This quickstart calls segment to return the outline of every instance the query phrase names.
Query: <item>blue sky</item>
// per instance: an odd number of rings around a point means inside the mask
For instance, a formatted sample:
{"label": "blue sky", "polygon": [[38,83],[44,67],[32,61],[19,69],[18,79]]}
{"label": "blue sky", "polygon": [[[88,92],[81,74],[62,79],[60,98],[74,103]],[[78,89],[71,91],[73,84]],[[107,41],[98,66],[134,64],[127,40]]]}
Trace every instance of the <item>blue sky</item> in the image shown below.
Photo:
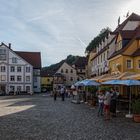
{"label": "blue sky", "polygon": [[103,28],[108,26],[113,30],[117,26],[117,22],[119,15],[121,18],[121,22],[125,19],[124,15],[129,11],[130,13],[134,12],[140,15],[140,11],[139,4],[140,4],[139,0],[77,0],[9,0],[0,0],[0,17],[1,21],[0,26],[0,41],[7,44],[12,42],[12,49],[19,51],[40,51],[42,55],[42,65],[47,66],[51,64],[56,63],[60,61],[70,54],[77,55],[84,55],[85,48],[89,43],[99,32]]}

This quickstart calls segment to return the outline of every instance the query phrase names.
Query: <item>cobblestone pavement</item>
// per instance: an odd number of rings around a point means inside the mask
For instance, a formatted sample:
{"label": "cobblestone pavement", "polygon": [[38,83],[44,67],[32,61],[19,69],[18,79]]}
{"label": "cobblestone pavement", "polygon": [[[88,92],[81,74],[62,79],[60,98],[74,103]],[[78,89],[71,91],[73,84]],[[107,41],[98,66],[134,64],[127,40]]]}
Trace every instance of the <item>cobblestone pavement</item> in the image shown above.
{"label": "cobblestone pavement", "polygon": [[89,105],[81,104],[74,104],[70,102],[70,98],[63,102],[59,98],[55,103],[52,98],[45,95],[39,94],[41,95],[25,96],[10,96],[0,97],[0,140],[140,140],[140,124],[135,123],[131,120],[124,118],[126,117],[119,116],[108,121],[104,121],[102,117],[97,117],[97,109],[90,109]]}

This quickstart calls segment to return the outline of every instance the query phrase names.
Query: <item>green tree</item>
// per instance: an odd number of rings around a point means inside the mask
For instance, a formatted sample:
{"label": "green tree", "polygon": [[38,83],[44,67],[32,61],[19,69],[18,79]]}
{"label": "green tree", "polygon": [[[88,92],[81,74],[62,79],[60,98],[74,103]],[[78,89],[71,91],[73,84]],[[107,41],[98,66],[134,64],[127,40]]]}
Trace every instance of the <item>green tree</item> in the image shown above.
{"label": "green tree", "polygon": [[89,53],[91,51],[98,46],[99,46],[99,45],[103,39],[104,40],[107,36],[108,38],[108,36],[111,31],[108,27],[103,29],[102,29],[99,34],[95,37],[94,38],[89,44],[86,48],[85,52]]}

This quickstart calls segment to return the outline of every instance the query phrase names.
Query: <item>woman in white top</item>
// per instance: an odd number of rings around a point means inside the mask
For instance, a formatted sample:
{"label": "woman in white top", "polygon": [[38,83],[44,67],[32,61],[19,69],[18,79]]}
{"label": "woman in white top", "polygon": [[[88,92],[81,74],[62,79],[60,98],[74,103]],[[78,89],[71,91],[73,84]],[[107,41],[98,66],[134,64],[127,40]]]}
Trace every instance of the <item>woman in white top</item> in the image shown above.
{"label": "woman in white top", "polygon": [[100,91],[98,97],[99,108],[98,109],[98,116],[101,115],[102,117],[103,113],[104,101],[104,95],[102,91]]}

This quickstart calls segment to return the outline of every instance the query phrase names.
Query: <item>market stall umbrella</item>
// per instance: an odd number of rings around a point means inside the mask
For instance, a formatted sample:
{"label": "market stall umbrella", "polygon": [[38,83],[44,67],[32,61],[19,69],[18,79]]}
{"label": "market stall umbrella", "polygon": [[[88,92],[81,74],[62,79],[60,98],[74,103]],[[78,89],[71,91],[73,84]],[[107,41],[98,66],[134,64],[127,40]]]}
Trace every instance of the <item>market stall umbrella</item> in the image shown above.
{"label": "market stall umbrella", "polygon": [[101,84],[93,80],[88,79],[84,79],[86,80],[79,81],[74,84],[76,86],[97,86],[101,85]]}
{"label": "market stall umbrella", "polygon": [[101,84],[93,80],[87,79],[84,80],[80,82],[85,86],[100,86]]}
{"label": "market stall umbrella", "polygon": [[123,85],[131,86],[136,85],[140,85],[140,81],[131,79],[127,79],[129,80],[120,80],[120,84]]}
{"label": "market stall umbrella", "polygon": [[74,86],[83,86],[83,85],[82,81],[79,81],[75,83]]}
{"label": "market stall umbrella", "polygon": [[110,81],[103,82],[100,84],[107,85],[119,85],[122,80],[108,80]]}
{"label": "market stall umbrella", "polygon": [[129,114],[126,115],[126,117],[131,118],[134,116],[131,114],[131,86],[140,85],[140,81],[131,79],[127,79],[129,80],[121,80],[120,85],[125,85],[130,86],[130,90],[129,99]]}

